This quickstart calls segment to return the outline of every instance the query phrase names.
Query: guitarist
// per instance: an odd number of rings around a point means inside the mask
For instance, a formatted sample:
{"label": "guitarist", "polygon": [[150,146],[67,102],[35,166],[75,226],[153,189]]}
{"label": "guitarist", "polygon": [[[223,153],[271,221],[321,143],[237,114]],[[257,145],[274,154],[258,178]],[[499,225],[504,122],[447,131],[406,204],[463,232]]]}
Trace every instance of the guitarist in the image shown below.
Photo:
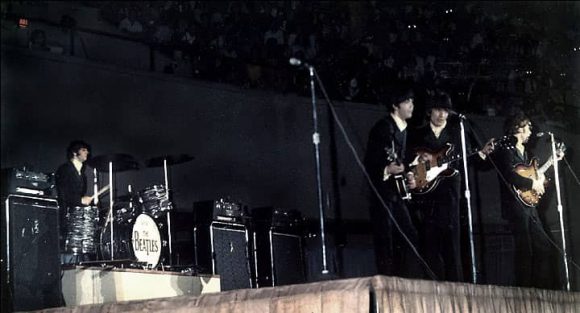
{"label": "guitarist", "polygon": [[[388,155],[387,151],[394,149],[393,153],[399,156],[404,156],[407,143],[407,120],[412,117],[414,106],[413,100],[414,96],[411,84],[406,82],[399,82],[382,102],[387,106],[389,113],[375,124],[370,132],[364,161],[366,170],[370,177],[373,185],[378,191],[380,199],[375,192],[371,192],[370,204],[370,216],[373,229],[377,269],[379,274],[416,278],[421,276],[423,271],[417,258],[412,249],[395,225],[388,212],[392,212],[393,217],[413,246],[416,248],[418,244],[418,238],[417,231],[404,201],[390,179],[395,175],[404,174],[406,170],[401,160],[392,160]],[[408,183],[410,188],[415,187],[413,178],[410,174]],[[380,200],[384,200],[385,206]]]}
{"label": "guitarist", "polygon": [[545,192],[544,186],[545,178],[542,173],[536,178],[528,178],[518,175],[514,169],[516,165],[523,164],[527,165],[531,159],[526,150],[526,145],[532,133],[532,124],[529,118],[523,113],[517,113],[507,119],[504,126],[505,133],[516,138],[515,149],[501,149],[493,158],[499,171],[498,175],[501,194],[502,217],[508,221],[514,236],[515,248],[515,265],[516,285],[524,287],[556,288],[554,278],[558,276],[554,271],[551,258],[554,252],[548,239],[548,235],[543,226],[535,207],[527,206],[522,204],[512,189],[512,185],[519,190],[526,189],[533,189],[539,196]]}
{"label": "guitarist", "polygon": [[[463,274],[460,244],[460,197],[461,179],[462,175],[450,165],[450,169],[446,170],[448,177],[441,179],[434,189],[427,193],[413,195],[413,207],[421,217],[420,233],[422,250],[427,262],[440,279],[450,281],[463,281]],[[410,131],[410,153],[414,153],[408,159],[418,158],[424,162],[430,162],[433,155],[426,153],[416,155],[417,151],[444,151],[451,146],[450,153],[461,153],[461,142],[459,125],[449,120],[450,110],[452,110],[452,104],[450,96],[445,92],[438,90],[426,100],[426,114],[429,122],[425,125]],[[485,145],[483,150],[479,151],[480,158],[484,159],[493,149],[491,141]]]}

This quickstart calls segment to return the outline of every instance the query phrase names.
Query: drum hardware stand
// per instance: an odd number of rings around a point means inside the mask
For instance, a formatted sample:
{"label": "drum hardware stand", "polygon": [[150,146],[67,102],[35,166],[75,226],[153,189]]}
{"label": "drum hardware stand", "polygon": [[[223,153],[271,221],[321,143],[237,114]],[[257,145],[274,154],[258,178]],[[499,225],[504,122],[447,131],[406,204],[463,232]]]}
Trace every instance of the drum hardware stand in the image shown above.
{"label": "drum hardware stand", "polygon": [[109,194],[109,206],[108,221],[110,221],[110,248],[111,260],[114,260],[114,240],[113,236],[114,232],[114,228],[113,223],[114,225],[113,210],[113,199],[114,190],[113,192],[114,187],[113,182],[113,172],[112,170],[113,164],[110,160],[109,165],[109,185],[111,186]]}
{"label": "drum hardware stand", "polygon": [[[169,247],[169,263],[170,267],[173,264],[172,259],[172,244],[171,225],[170,210],[168,210],[167,213],[166,217],[167,221],[168,243]],[[168,176],[167,159],[168,158],[163,158],[164,173],[166,196],[169,203],[170,197],[170,193]]]}
{"label": "drum hardware stand", "polygon": [[93,195],[95,195],[94,201],[94,205],[97,206],[99,201],[98,196],[96,196],[98,193],[98,183],[97,174],[97,170],[95,167],[93,170]]}
{"label": "drum hardware stand", "polygon": [[462,152],[462,160],[464,172],[465,190],[465,195],[468,211],[468,225],[469,233],[470,251],[472,270],[472,283],[475,284],[477,283],[477,271],[475,251],[473,231],[473,219],[471,201],[471,196],[469,184],[469,174],[467,164],[467,154],[465,131],[464,124],[465,116],[461,114],[458,114],[459,119],[461,140]]}
{"label": "drum hardware stand", "polygon": [[568,263],[567,256],[566,239],[564,223],[563,211],[563,207],[561,199],[561,194],[559,174],[559,168],[558,164],[559,162],[557,158],[556,147],[554,135],[551,131],[547,133],[550,135],[551,141],[551,148],[553,161],[555,186],[556,186],[557,202],[557,209],[559,213],[559,217],[561,230],[562,241],[563,259],[565,270],[566,286],[566,290],[570,292],[570,281]]}

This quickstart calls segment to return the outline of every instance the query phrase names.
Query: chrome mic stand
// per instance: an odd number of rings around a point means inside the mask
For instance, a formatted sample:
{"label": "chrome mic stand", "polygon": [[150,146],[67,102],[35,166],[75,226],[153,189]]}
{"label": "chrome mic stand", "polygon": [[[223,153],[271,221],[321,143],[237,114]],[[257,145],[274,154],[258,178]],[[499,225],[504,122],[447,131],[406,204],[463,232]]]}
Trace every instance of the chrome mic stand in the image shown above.
{"label": "chrome mic stand", "polygon": [[566,281],[566,290],[570,292],[570,283],[569,270],[567,256],[566,240],[564,223],[563,212],[563,206],[561,200],[561,192],[560,185],[558,160],[557,157],[555,140],[553,132],[548,132],[550,136],[551,140],[551,145],[552,155],[553,161],[555,182],[557,198],[557,209],[559,213],[559,217],[560,223],[562,240],[563,260],[565,269]]}
{"label": "chrome mic stand", "polygon": [[313,125],[314,132],[312,137],[315,150],[316,171],[318,204],[319,210],[322,253],[322,274],[328,274],[326,250],[325,229],[325,220],[323,207],[321,175],[320,154],[320,150],[319,146],[320,142],[320,135],[318,131],[318,118],[316,102],[314,75],[315,71],[314,67],[310,65],[307,65],[309,70],[312,103]]}
{"label": "chrome mic stand", "polygon": [[469,174],[467,164],[467,153],[464,123],[465,116],[459,113],[461,139],[462,151],[462,160],[464,172],[465,190],[465,196],[467,204],[468,212],[468,224],[469,232],[470,252],[472,268],[472,283],[475,284],[477,283],[477,270],[476,261],[474,240],[473,233],[473,221],[471,201],[471,197],[469,183]]}

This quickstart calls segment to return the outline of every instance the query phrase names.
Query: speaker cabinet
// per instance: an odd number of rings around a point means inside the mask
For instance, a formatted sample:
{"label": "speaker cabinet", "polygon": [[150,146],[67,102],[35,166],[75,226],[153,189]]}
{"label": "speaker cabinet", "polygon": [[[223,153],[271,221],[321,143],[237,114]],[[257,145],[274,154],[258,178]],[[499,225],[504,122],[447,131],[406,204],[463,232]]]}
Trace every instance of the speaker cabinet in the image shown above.
{"label": "speaker cabinet", "polygon": [[59,245],[58,204],[56,200],[29,196],[13,195],[7,195],[2,204],[2,241],[3,245],[2,254],[2,311],[26,311],[61,306],[61,291]]}
{"label": "speaker cabinet", "polygon": [[253,236],[255,251],[254,249],[256,280],[258,287],[280,286],[285,285],[303,283],[306,281],[305,277],[302,244],[302,240],[300,236],[293,234],[276,231],[275,229],[269,229],[267,232],[261,231],[254,232]]}
{"label": "speaker cabinet", "polygon": [[213,222],[208,225],[196,225],[194,228],[194,255],[195,265],[204,272],[220,275],[221,290],[230,290],[237,289],[252,288],[252,282],[250,270],[248,240],[248,232],[246,228],[243,224]]}

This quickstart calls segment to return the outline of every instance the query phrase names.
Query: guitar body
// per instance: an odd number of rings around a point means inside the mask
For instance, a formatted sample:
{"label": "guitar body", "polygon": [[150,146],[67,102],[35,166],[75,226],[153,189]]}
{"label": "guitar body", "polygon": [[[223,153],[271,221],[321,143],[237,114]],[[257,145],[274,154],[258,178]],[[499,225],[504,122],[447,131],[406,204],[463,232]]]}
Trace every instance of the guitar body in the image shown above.
{"label": "guitar body", "polygon": [[430,155],[430,161],[421,161],[412,168],[414,174],[417,188],[413,189],[413,193],[424,194],[429,192],[436,188],[441,179],[453,176],[457,174],[456,170],[449,168],[449,164],[441,162],[448,157],[453,146],[448,146],[437,151],[433,151],[426,149],[417,149],[416,154],[419,157],[425,154]]}
{"label": "guitar body", "polygon": [[[541,195],[537,194],[533,189],[519,189],[514,186],[512,186],[518,197],[521,202],[525,205],[529,207],[535,207],[539,202]],[[531,179],[537,179],[538,175],[537,173],[538,169],[538,162],[535,158],[531,160],[529,165],[519,164],[514,167],[514,171],[520,176]],[[544,183],[547,184],[547,179]]]}

